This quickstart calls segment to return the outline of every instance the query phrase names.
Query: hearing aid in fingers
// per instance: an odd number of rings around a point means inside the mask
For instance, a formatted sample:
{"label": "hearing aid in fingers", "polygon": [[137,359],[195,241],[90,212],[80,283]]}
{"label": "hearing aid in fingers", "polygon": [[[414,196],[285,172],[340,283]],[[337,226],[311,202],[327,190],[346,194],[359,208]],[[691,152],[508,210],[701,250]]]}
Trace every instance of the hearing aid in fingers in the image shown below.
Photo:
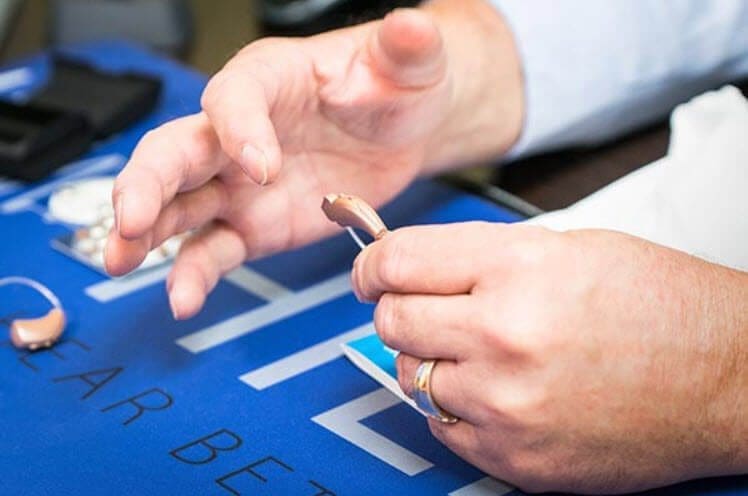
{"label": "hearing aid in fingers", "polygon": [[345,194],[328,194],[323,198],[322,209],[329,220],[338,224],[346,229],[359,247],[362,249],[366,246],[353,229],[359,229],[370,235],[374,240],[378,240],[385,236],[389,231],[379,215],[369,204],[357,196]]}

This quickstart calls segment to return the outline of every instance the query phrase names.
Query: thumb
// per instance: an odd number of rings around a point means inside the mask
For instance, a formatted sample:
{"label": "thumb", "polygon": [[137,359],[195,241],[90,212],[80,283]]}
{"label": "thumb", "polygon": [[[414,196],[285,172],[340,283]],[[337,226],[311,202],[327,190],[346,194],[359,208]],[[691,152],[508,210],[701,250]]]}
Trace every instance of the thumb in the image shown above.
{"label": "thumb", "polygon": [[404,88],[418,88],[432,85],[440,81],[444,76],[446,68],[446,58],[441,35],[436,25],[427,14],[417,9],[397,9],[386,16],[369,40],[369,51],[374,70],[397,86]]}

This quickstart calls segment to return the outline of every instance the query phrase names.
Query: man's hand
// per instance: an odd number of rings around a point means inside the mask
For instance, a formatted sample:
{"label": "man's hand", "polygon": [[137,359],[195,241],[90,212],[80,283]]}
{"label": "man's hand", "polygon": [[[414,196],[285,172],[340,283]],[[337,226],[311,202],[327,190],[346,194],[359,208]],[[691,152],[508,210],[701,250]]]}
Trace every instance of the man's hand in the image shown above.
{"label": "man's hand", "polygon": [[112,191],[116,225],[109,238],[106,255],[107,271],[120,276],[140,265],[148,251],[176,233],[202,228],[181,250],[167,283],[174,317],[187,318],[198,311],[219,277],[245,260],[306,244],[333,232],[318,208],[324,193],[342,191],[357,194],[376,206],[390,199],[419,174],[435,172],[449,163],[503,153],[517,137],[522,120],[520,68],[508,30],[497,13],[481,0],[461,2],[436,1],[421,10],[400,10],[380,21],[304,39],[265,39],[245,47],[210,82],[202,98],[203,112],[168,123],[143,137]]}
{"label": "man's hand", "polygon": [[748,276],[630,236],[606,231],[551,232],[537,227],[471,223],[400,229],[367,247],[356,260],[352,276],[356,294],[363,300],[377,302],[374,325],[386,345],[402,351],[397,360],[400,385],[410,395],[415,371],[422,359],[438,359],[432,378],[432,390],[437,404],[463,419],[452,426],[429,420],[432,433],[454,451],[487,472],[529,491],[628,492],[688,479],[748,472]]}

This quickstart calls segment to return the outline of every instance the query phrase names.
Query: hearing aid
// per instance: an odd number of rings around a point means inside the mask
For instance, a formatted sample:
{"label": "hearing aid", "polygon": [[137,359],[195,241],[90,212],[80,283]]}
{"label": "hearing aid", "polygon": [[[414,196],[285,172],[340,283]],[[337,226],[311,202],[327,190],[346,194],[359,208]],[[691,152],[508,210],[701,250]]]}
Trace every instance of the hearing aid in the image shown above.
{"label": "hearing aid", "polygon": [[44,315],[40,317],[24,319],[15,319],[10,322],[10,339],[15,348],[33,350],[50,347],[57,342],[64,330],[66,323],[66,316],[59,299],[51,290],[37,281],[24,277],[11,276],[11,277],[0,278],[0,287],[8,285],[22,285],[33,289],[45,298],[53,307]]}
{"label": "hearing aid", "polygon": [[387,227],[374,209],[362,199],[353,195],[343,194],[329,194],[324,197],[321,208],[329,220],[338,224],[346,229],[359,247],[362,249],[366,246],[353,229],[359,229],[370,235],[374,240],[378,240],[385,236],[389,231]]}

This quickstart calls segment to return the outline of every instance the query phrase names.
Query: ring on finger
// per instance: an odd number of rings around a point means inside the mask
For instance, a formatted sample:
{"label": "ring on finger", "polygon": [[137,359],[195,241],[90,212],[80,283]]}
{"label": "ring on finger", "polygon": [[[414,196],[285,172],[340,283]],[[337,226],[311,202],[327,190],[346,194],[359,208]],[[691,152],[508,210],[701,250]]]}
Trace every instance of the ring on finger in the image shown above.
{"label": "ring on finger", "polygon": [[459,418],[440,407],[433,397],[431,389],[431,377],[437,362],[436,360],[423,360],[418,367],[413,382],[413,399],[420,410],[428,416],[447,424],[453,424],[459,421]]}

